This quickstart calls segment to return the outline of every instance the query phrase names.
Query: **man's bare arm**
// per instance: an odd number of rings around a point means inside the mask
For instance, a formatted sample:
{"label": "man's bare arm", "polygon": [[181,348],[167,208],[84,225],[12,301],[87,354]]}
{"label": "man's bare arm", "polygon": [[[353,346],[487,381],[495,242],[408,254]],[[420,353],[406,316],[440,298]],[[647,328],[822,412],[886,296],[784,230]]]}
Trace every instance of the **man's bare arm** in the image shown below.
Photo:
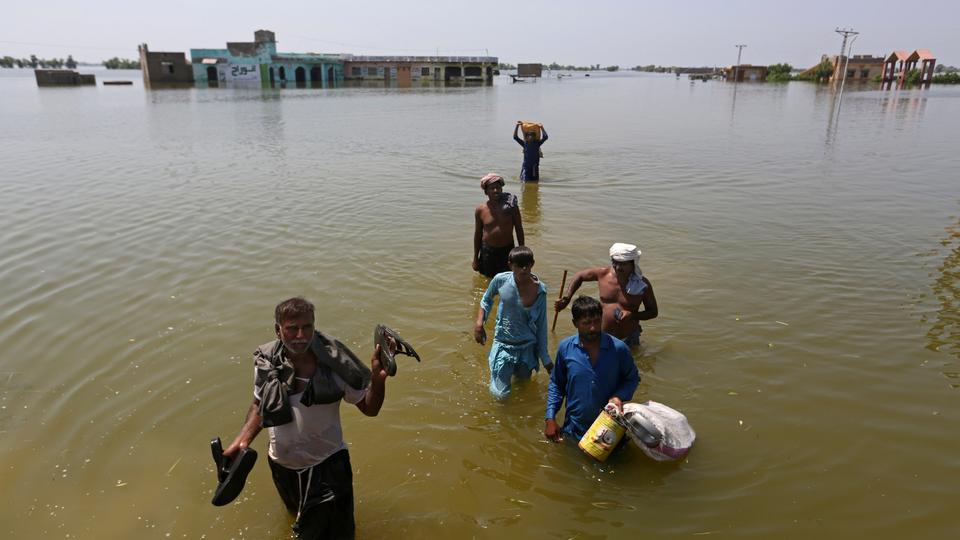
{"label": "man's bare arm", "polygon": [[247,413],[246,419],[239,433],[234,440],[223,452],[224,456],[232,459],[240,450],[249,446],[249,445],[261,430],[261,424],[262,418],[259,412],[260,404],[259,400],[254,399]]}
{"label": "man's bare arm", "polygon": [[385,382],[387,375],[386,371],[381,366],[379,359],[380,346],[377,344],[371,359],[371,383],[364,397],[356,405],[359,410],[365,415],[371,417],[377,416],[382,406],[385,395]]}
{"label": "man's bare arm", "polygon": [[644,278],[647,283],[647,289],[644,293],[642,302],[645,309],[634,314],[634,317],[639,321],[643,321],[652,319],[658,317],[658,307],[652,285],[649,281]]}
{"label": "man's bare arm", "polygon": [[576,273],[573,278],[566,294],[555,302],[555,309],[560,312],[569,304],[574,293],[577,291],[584,281],[598,281],[602,274],[607,269],[604,267],[597,267],[586,269]]}
{"label": "man's bare arm", "polygon": [[479,255],[482,243],[483,225],[480,215],[480,208],[478,207],[475,212],[475,222],[474,245],[472,261],[472,267],[474,271],[479,271]]}
{"label": "man's bare arm", "polygon": [[515,207],[513,210],[513,215],[514,225],[516,232],[517,240],[517,244],[521,246],[525,245],[524,230],[523,231],[522,219],[519,207]]}

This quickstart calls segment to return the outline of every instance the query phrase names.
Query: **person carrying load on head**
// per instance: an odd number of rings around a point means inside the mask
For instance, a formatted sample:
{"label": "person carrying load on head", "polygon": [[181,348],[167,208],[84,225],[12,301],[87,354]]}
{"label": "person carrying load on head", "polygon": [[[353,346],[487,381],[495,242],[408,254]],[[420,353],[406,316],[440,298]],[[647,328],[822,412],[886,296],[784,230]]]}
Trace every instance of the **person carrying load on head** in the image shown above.
{"label": "person carrying load on head", "polygon": [[[548,139],[547,133],[541,124],[526,123],[518,120],[513,135],[514,140],[523,147],[523,160],[520,177],[521,181],[539,181],[539,163],[542,156],[541,147]],[[523,140],[518,136],[518,132],[523,128]]]}
{"label": "person carrying load on head", "polygon": [[494,297],[500,296],[493,343],[488,358],[490,373],[489,391],[499,400],[511,394],[513,376],[523,379],[529,379],[534,371],[539,371],[538,357],[548,374],[554,366],[547,349],[547,287],[531,270],[534,263],[533,251],[525,246],[519,246],[510,251],[509,260],[511,271],[497,274],[491,281],[482,299],[474,327],[474,339],[481,345],[486,343],[485,321],[492,310]]}
{"label": "person carrying load on head", "polygon": [[517,197],[511,194],[503,192],[504,180],[499,174],[490,173],[481,178],[480,185],[489,199],[475,208],[475,230],[472,269],[490,278],[498,274],[509,270],[507,258],[514,246],[514,230],[516,230],[517,245],[524,246],[524,232]]}

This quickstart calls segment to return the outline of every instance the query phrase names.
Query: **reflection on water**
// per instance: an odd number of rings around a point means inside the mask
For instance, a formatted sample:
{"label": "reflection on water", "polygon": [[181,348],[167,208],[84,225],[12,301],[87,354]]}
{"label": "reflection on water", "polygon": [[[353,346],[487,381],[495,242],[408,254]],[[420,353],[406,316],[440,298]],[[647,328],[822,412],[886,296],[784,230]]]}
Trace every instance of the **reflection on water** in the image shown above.
{"label": "reflection on water", "polygon": [[[927,347],[933,350],[945,352],[953,356],[955,361],[960,361],[960,218],[954,217],[954,222],[945,228],[945,235],[940,241],[940,246],[934,253],[945,256],[932,274],[933,280],[931,287],[937,306],[930,322],[930,328],[927,332]],[[960,387],[960,381],[953,381],[953,387]],[[957,374],[952,373],[955,379]]]}

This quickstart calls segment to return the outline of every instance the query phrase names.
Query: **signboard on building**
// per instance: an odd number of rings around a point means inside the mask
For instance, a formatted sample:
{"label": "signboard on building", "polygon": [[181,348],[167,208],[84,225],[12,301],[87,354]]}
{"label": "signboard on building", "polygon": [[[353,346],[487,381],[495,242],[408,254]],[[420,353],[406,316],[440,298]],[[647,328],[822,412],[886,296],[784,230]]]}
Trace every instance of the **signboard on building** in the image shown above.
{"label": "signboard on building", "polygon": [[253,64],[218,64],[218,76],[220,82],[261,82],[259,65]]}

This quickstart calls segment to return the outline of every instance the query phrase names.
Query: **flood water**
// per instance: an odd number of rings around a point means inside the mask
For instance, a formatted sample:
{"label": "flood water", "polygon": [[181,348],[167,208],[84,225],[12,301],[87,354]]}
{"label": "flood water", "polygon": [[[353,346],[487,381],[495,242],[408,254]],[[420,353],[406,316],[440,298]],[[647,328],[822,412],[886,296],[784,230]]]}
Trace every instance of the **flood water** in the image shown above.
{"label": "flood water", "polygon": [[[215,435],[233,440],[252,397],[251,352],[273,337],[272,310],[281,299],[302,294],[318,305],[317,325],[369,359],[375,323],[395,328],[421,352],[422,364],[401,357],[380,416],[369,419],[347,404],[340,409],[353,464],[358,538],[615,538],[631,536],[753,538],[946,538],[955,535],[960,468],[960,156],[957,150],[960,88],[900,91],[847,88],[837,115],[833,90],[810,84],[726,84],[629,73],[512,84],[503,76],[492,86],[413,89],[143,89],[138,72],[98,72],[98,87],[37,89],[30,71],[0,71],[0,484],[0,536],[11,538],[287,538],[291,521],[275,492],[265,460],[266,433],[253,442],[261,457],[238,501],[220,509],[210,504],[215,478],[208,442]],[[699,437],[682,463],[655,463],[631,446],[599,466],[572,444],[553,445],[542,437],[547,378],[541,372],[501,404],[487,392],[487,348],[471,341],[472,322],[486,281],[470,271],[474,207],[484,199],[478,178],[499,170],[520,200],[535,269],[555,297],[563,273],[605,263],[612,242],[634,242],[643,249],[642,268],[655,287],[661,316],[644,324],[643,344],[633,354],[643,378],[634,401],[658,400],[686,413]],[[518,183],[521,154],[510,133],[517,119],[543,121],[549,133],[539,185]],[[550,338],[549,350],[574,330],[567,310]],[[103,87],[99,80],[133,79],[134,87]]]}

